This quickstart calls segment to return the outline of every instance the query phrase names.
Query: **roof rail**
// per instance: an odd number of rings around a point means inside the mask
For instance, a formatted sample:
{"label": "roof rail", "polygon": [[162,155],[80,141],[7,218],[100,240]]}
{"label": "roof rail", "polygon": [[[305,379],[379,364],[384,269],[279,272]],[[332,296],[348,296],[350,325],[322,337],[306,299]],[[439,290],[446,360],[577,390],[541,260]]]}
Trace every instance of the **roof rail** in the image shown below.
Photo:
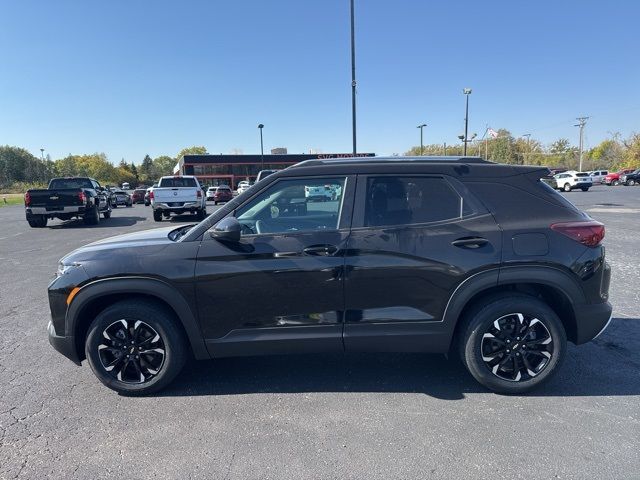
{"label": "roof rail", "polygon": [[306,160],[291,166],[288,168],[293,168],[334,164],[369,163],[392,163],[396,162],[401,163],[438,163],[491,164],[495,163],[482,159],[481,157],[459,156],[383,156],[379,157],[357,157],[335,158]]}

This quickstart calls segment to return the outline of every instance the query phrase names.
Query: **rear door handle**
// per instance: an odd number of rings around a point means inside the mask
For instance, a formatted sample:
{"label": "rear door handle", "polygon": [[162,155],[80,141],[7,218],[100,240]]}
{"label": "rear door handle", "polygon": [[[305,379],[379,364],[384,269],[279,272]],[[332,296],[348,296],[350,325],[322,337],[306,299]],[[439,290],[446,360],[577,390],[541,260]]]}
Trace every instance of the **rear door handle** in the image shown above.
{"label": "rear door handle", "polygon": [[465,237],[453,241],[450,243],[454,246],[462,248],[469,248],[471,249],[478,248],[489,243],[487,239],[480,237]]}
{"label": "rear door handle", "polygon": [[338,250],[337,246],[331,245],[314,245],[303,249],[303,252],[308,255],[321,256],[331,256],[335,254]]}

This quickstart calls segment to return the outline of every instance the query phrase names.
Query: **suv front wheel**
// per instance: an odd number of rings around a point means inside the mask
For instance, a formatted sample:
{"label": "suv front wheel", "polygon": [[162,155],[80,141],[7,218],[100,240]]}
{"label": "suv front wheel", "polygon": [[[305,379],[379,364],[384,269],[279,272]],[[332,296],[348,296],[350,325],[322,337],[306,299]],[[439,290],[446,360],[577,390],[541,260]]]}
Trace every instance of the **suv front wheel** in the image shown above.
{"label": "suv front wheel", "polygon": [[563,359],[566,349],[566,335],[562,322],[551,308],[539,299],[524,294],[513,294],[502,297],[495,297],[487,303],[471,311],[465,320],[459,340],[460,354],[464,364],[477,381],[488,388],[499,393],[518,394],[533,389],[549,379],[557,370]]}
{"label": "suv front wheel", "polygon": [[122,394],[129,395],[142,395],[155,392],[167,386],[181,371],[186,360],[187,350],[184,336],[167,310],[154,302],[126,300],[112,305],[99,314],[90,326],[85,346],[86,357],[95,375],[106,386]]}

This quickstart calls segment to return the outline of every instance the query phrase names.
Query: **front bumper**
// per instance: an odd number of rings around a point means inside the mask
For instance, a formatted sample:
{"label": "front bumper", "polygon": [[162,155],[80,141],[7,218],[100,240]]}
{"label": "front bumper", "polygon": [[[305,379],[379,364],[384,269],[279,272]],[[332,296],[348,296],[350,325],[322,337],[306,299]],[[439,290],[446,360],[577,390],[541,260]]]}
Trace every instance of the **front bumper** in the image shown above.
{"label": "front bumper", "polygon": [[47,327],[49,342],[55,350],[62,354],[76,364],[81,366],[81,362],[78,356],[75,346],[75,340],[73,336],[58,336],[52,323],[50,320]]}
{"label": "front bumper", "polygon": [[576,338],[576,344],[581,344],[592,340],[602,333],[608,325],[612,316],[612,305],[608,302],[596,304],[575,304],[574,309],[577,327]]}

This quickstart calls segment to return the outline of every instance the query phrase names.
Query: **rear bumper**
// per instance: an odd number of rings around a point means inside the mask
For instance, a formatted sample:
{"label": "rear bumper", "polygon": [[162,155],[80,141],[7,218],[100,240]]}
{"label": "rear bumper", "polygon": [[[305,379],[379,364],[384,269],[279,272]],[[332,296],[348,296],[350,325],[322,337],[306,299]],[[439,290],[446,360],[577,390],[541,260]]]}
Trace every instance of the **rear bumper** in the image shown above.
{"label": "rear bumper", "polygon": [[52,322],[50,321],[47,327],[49,343],[51,344],[53,348],[76,364],[81,366],[81,362],[78,356],[75,347],[75,341],[74,337],[60,336],[57,335]]}
{"label": "rear bumper", "polygon": [[45,207],[30,207],[26,209],[26,214],[28,220],[31,215],[44,215],[55,216],[58,214],[83,214],[85,210],[85,206],[66,206],[53,210],[49,210]]}
{"label": "rear bumper", "polygon": [[574,304],[574,310],[576,318],[577,329],[576,336],[576,344],[581,344],[592,340],[602,333],[609,324],[612,317],[612,305],[608,302],[597,304],[588,304],[584,305]]}

